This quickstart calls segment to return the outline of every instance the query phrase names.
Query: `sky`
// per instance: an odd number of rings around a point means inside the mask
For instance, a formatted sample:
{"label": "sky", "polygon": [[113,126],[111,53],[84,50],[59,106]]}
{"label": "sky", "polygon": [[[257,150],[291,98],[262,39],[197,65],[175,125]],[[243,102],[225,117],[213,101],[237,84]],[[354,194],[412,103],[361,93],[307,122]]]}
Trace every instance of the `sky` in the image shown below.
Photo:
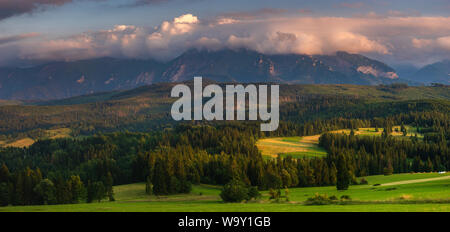
{"label": "sky", "polygon": [[337,51],[344,51],[362,54],[392,65],[413,65],[418,67],[445,59],[450,59],[450,0],[401,0],[389,1],[379,0],[343,1],[332,0],[296,1],[280,0],[276,1],[258,0],[75,0],[0,0],[0,66],[21,66],[53,61],[86,59],[106,56],[122,58],[151,58],[161,60],[169,60],[192,48],[215,50],[229,48],[246,48],[269,54],[285,54],[289,53],[315,55],[333,54]]}

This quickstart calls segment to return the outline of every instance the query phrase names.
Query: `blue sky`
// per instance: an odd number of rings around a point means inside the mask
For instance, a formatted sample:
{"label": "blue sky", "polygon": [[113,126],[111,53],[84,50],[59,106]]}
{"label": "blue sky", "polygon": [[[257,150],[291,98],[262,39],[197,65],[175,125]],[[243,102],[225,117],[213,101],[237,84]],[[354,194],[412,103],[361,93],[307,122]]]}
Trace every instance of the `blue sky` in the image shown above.
{"label": "blue sky", "polygon": [[[371,18],[386,19],[396,17],[397,21],[412,20],[409,24],[397,26],[395,30],[411,27],[414,22],[420,22],[423,17],[430,21],[422,26],[430,29],[435,21],[445,25],[450,13],[450,0],[437,0],[425,1],[413,0],[379,1],[375,0],[355,1],[322,0],[308,1],[298,1],[280,0],[276,1],[260,0],[247,1],[237,0],[220,1],[216,0],[49,0],[0,0],[0,61],[0,65],[13,63],[19,60],[27,60],[52,59],[51,54],[41,55],[32,52],[33,46],[46,46],[50,43],[59,46],[54,59],[66,59],[88,58],[96,52],[90,50],[90,54],[80,54],[81,47],[86,49],[99,46],[99,42],[94,40],[98,32],[111,30],[118,25],[130,25],[144,29],[147,37],[158,31],[164,21],[172,23],[175,18],[190,13],[203,23],[220,18],[229,18],[238,19],[241,24],[229,29],[227,36],[221,30],[190,28],[189,34],[200,34],[195,39],[207,38],[218,40],[221,44],[229,43],[233,35],[239,38],[263,36],[269,33],[279,33],[272,30],[275,19],[309,17],[318,19],[333,17],[348,19],[362,18],[361,22],[380,30],[374,19],[369,25],[365,20]],[[423,34],[423,28],[417,28],[416,34],[410,33],[402,38],[392,32],[392,38],[383,37],[379,34],[375,35],[367,30],[361,30],[352,20],[338,25],[342,30],[337,35],[347,35],[340,43],[347,42],[349,38],[359,39],[363,48],[355,51],[391,62],[423,64],[449,57],[438,52],[434,58],[435,53],[447,48],[447,38],[450,34],[448,27],[443,26],[441,32],[435,29]],[[318,39],[321,43],[320,48],[300,47],[299,43],[290,43],[290,49],[295,52],[325,53],[347,46],[341,45],[330,48],[329,43],[339,43],[335,41],[320,40],[327,31],[333,31],[333,28],[323,27],[324,32],[303,32],[300,24],[298,28],[287,27],[282,23],[280,33],[287,33],[303,39],[301,44],[307,44],[308,38]],[[62,40],[72,45],[66,41],[84,34],[90,34],[89,44],[95,41],[95,45],[76,45],[77,51],[68,51],[75,46],[64,47]],[[411,41],[411,46],[418,49],[417,53],[397,54],[403,51],[401,41]],[[112,49],[104,55],[121,56],[135,56],[120,53],[115,50],[123,50],[123,47],[111,47],[101,44],[102,49]],[[188,47],[181,46],[179,41],[188,35],[171,35],[169,41],[175,40],[171,46],[178,46],[180,52]],[[267,48],[267,44],[263,44],[255,50],[278,53],[288,52],[288,49]],[[243,23],[255,34],[232,31],[237,30],[244,31]],[[250,25],[249,21],[256,19],[267,22],[260,22]],[[149,57],[153,57],[154,51],[147,47]],[[172,52],[162,58],[170,58],[178,53]],[[408,59],[408,56],[415,56],[422,53],[427,53],[420,57]],[[391,27],[396,21],[385,21]],[[215,39],[214,33],[222,35]],[[353,25],[351,28],[344,25],[346,23]],[[259,43],[274,40],[270,38]],[[141,53],[135,57],[147,56]],[[310,22],[298,20],[297,23]],[[53,45],[50,50],[57,49]],[[277,46],[287,46],[285,43]],[[252,29],[259,26],[259,30]],[[410,52],[406,47],[404,51]]]}

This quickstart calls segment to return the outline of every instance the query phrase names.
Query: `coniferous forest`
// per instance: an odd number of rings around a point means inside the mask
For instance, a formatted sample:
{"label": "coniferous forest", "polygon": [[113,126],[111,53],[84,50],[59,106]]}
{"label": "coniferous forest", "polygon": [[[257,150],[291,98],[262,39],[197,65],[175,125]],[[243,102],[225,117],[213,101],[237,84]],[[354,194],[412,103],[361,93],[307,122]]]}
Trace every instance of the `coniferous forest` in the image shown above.
{"label": "coniferous forest", "polygon": [[[138,116],[120,124],[114,116],[105,119],[100,127],[97,119],[65,119],[63,114],[53,115],[68,122],[63,124],[77,131],[72,138],[39,139],[29,147],[4,147],[0,149],[0,202],[3,206],[12,205],[65,204],[106,200],[114,201],[113,185],[146,182],[148,193],[156,195],[164,195],[190,192],[193,184],[225,185],[233,180],[238,180],[248,186],[253,186],[260,190],[276,189],[292,187],[327,186],[335,185],[342,190],[359,183],[357,177],[396,173],[450,171],[450,105],[448,100],[398,100],[372,99],[338,95],[300,95],[294,100],[286,101],[280,108],[281,121],[278,130],[271,132],[260,132],[259,122],[193,122],[172,123],[163,113],[158,113],[159,123],[154,124],[151,117],[143,121]],[[264,159],[256,146],[257,139],[278,136],[301,136],[321,134],[319,144],[328,154],[323,158],[295,158],[291,157]],[[404,138],[390,136],[394,125],[400,125],[403,132],[406,125],[415,128],[423,137],[412,136]],[[2,127],[3,136],[18,136],[35,132],[36,128],[31,127],[20,133],[6,132],[12,128],[23,126],[20,122],[11,120]],[[381,136],[357,136],[353,131],[362,127],[374,127],[383,132]],[[326,132],[341,129],[351,129],[352,133],[346,134]],[[36,122],[42,123],[44,117],[36,110]],[[49,107],[33,106],[44,112],[50,111]],[[15,115],[13,108],[9,107],[1,109]],[[76,130],[81,125],[91,130]],[[100,107],[106,103],[94,103]],[[76,117],[87,117],[81,113]]]}

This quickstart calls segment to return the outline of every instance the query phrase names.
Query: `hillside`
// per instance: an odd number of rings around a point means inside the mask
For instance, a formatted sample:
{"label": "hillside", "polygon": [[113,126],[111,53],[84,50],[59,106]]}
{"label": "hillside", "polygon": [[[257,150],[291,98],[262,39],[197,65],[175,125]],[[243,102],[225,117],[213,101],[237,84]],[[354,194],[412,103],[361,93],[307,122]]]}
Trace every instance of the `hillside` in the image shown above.
{"label": "hillside", "polygon": [[[14,135],[14,138],[0,138],[6,144],[28,138],[35,140],[47,136],[46,130],[65,128],[71,129],[71,135],[76,136],[83,134],[93,134],[100,131],[107,132],[120,130],[143,131],[172,127],[176,122],[171,119],[170,112],[171,105],[176,99],[170,97],[170,90],[176,83],[161,83],[124,91],[115,91],[81,96],[59,100],[47,101],[17,105],[10,105],[0,106],[0,135]],[[350,117],[355,116],[365,119],[372,116],[383,117],[405,112],[426,111],[436,110],[448,112],[449,106],[450,92],[447,86],[409,87],[401,85],[383,86],[327,85],[308,85],[292,84],[294,85],[280,85],[280,120],[304,123],[311,120],[326,119],[345,116]]]}

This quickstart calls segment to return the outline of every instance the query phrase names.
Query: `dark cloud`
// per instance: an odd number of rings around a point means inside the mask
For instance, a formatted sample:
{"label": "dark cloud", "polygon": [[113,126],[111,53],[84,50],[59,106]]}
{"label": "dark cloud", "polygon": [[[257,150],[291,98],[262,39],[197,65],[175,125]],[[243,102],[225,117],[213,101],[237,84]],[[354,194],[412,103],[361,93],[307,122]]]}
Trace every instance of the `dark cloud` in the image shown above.
{"label": "dark cloud", "polygon": [[[112,1],[110,0],[0,0],[0,20],[15,16],[34,12],[40,10],[44,10],[49,7],[59,6],[73,2],[80,1],[103,2]],[[146,5],[157,4],[169,2],[175,0],[129,0],[129,3],[122,6],[131,7],[136,7]]]}
{"label": "dark cloud", "polygon": [[0,37],[0,45],[6,44],[7,43],[14,42],[29,38],[38,36],[38,33],[26,33],[28,34],[14,35],[15,36]]}
{"label": "dark cloud", "polygon": [[32,12],[39,9],[42,9],[42,7],[55,6],[59,6],[68,3],[72,2],[74,0],[0,0],[0,20],[14,16]]}

